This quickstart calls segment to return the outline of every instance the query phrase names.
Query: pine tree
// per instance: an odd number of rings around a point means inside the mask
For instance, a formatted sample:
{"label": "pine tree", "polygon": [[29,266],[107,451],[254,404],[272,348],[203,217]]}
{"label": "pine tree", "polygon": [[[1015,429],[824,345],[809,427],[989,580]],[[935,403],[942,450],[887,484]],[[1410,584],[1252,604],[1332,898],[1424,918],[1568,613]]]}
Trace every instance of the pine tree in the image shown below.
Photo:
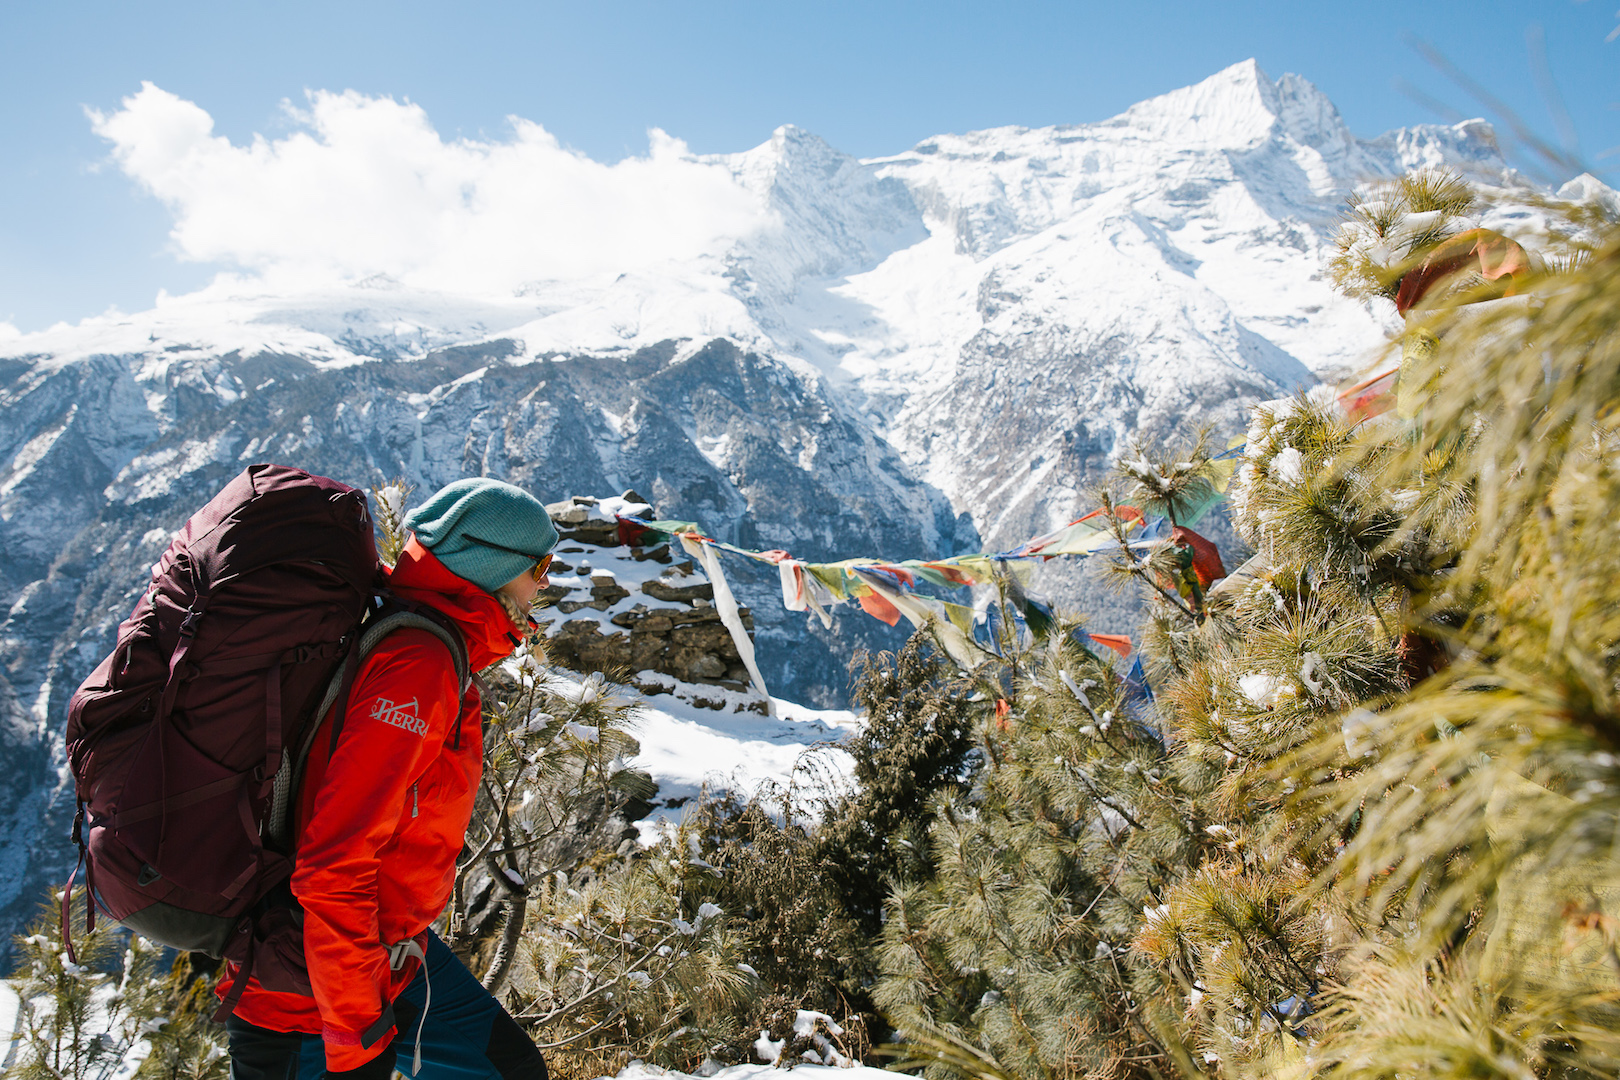
{"label": "pine tree", "polygon": [[532,917],[519,943],[508,1001],[516,1019],[530,1026],[559,1076],[597,1076],[620,1069],[632,1057],[692,1072],[743,1043],[743,1020],[761,989],[756,973],[745,963],[737,934],[723,909],[713,902],[715,869],[699,855],[700,835],[685,825],[672,829],[652,848],[606,859],[572,872],[556,871],[529,883]]}
{"label": "pine tree", "polygon": [[566,1075],[616,1071],[630,1056],[687,1070],[758,1060],[848,1062],[864,1052],[869,1025],[881,1022],[868,995],[877,971],[874,940],[887,887],[932,873],[921,821],[935,790],[961,790],[971,757],[970,702],[962,681],[920,634],[897,656],[866,657],[856,665],[856,696],[873,710],[870,725],[847,746],[857,779],[849,786],[836,782],[820,749],[804,754],[789,784],[704,796],[650,847],[603,851],[574,870],[531,881],[532,917],[521,946],[510,997]]}
{"label": "pine tree", "polygon": [[103,922],[90,934],[83,929],[82,910],[76,912],[73,957],[62,940],[56,897],[26,934],[18,938],[22,960],[13,982],[21,1003],[17,1034],[21,1042],[17,1063],[5,1073],[6,1080],[84,1080],[105,1075],[138,1058],[137,1076],[174,1080],[222,1080],[228,1073],[222,1029],[210,1020],[216,1004],[212,978],[195,974],[185,956],[177,959],[166,976],[161,969],[166,949]]}
{"label": "pine tree", "polygon": [[974,763],[974,704],[968,699],[972,687],[922,635],[913,636],[895,656],[860,654],[855,660],[853,704],[862,711],[863,727],[843,746],[853,760],[853,788],[822,809],[816,856],[827,868],[830,884],[865,935],[875,936],[881,928],[883,901],[893,884],[927,878],[933,872],[925,857],[928,830],[933,821],[932,803],[937,792],[963,790]]}
{"label": "pine tree", "polygon": [[[980,718],[984,763],[969,795],[938,803],[935,880],[895,892],[884,934],[884,977],[876,992],[930,1073],[992,1077],[1158,1074],[1393,1076],[1612,1076],[1620,945],[1615,704],[1620,612],[1615,461],[1620,388],[1613,322],[1620,307],[1620,243],[1615,226],[1578,207],[1566,216],[1571,249],[1501,271],[1499,243],[1469,229],[1475,194],[1453,176],[1412,176],[1353,208],[1384,250],[1348,245],[1338,268],[1354,293],[1408,298],[1401,416],[1362,424],[1321,391],[1257,409],[1231,495],[1232,522],[1256,553],[1211,590],[1181,588],[1184,554],[1130,543],[1144,515],[1176,513],[1219,479],[1207,436],[1185,453],[1136,447],[1120,463],[1125,488],[1105,498],[1119,542],[1118,577],[1149,591],[1143,646],[1166,742],[1162,750],[1097,741],[1105,711],[1056,645],[1007,657],[1011,711]],[[1112,981],[1075,945],[1092,942],[1120,965]],[[1063,1029],[1085,1032],[1086,1059],[1058,1054]],[[1462,236],[1468,259],[1444,246]]]}
{"label": "pine tree", "polygon": [[136,1074],[139,1080],[225,1080],[229,1075],[229,1061],[223,1029],[211,1019],[220,1002],[213,989],[219,965],[202,954],[180,954],[175,957],[165,977],[153,983],[153,996],[158,1006],[154,1015],[139,1024],[149,1049]]}
{"label": "pine tree", "polygon": [[1131,717],[1124,684],[1112,666],[1087,649],[1070,624],[1060,624],[1016,654],[1016,663],[978,673],[985,691],[978,715],[979,767],[967,791],[936,794],[930,840],[935,872],[929,880],[900,885],[890,898],[881,946],[883,976],[873,995],[929,1074],[1036,1077],[1149,1076],[1168,1067],[1171,1056],[1158,1035],[1158,1004],[1139,999],[1127,950],[1140,916],[1198,849],[1191,806],[1172,777],[1169,750],[1157,731]]}
{"label": "pine tree", "polygon": [[1479,205],[1474,188],[1449,169],[1428,168],[1359,189],[1350,196],[1336,242],[1336,253],[1327,267],[1343,292],[1358,299],[1378,297],[1394,301],[1404,275],[1417,267],[1428,253],[1453,234],[1478,224],[1468,217]]}
{"label": "pine tree", "polygon": [[[831,752],[848,756],[852,769],[847,781],[821,750],[803,754],[788,785],[766,785],[747,796],[731,793],[702,801],[690,822],[702,834],[702,854],[719,872],[715,901],[739,916],[739,931],[748,962],[772,992],[753,1020],[768,1028],[774,1015],[809,1010],[834,1017],[857,1043],[871,1034],[882,1039],[886,1025],[870,997],[877,970],[875,941],[882,928],[884,900],[897,885],[927,880],[934,872],[927,837],[935,794],[964,791],[975,753],[973,690],[924,634],[917,634],[896,654],[859,654],[852,665],[854,702],[865,712],[862,729]],[[790,1033],[779,1029],[770,1038],[778,1042]]]}
{"label": "pine tree", "polygon": [[[1170,987],[1190,984],[1185,1032],[1211,1066],[1230,1075],[1439,1076],[1612,1076],[1616,982],[1613,741],[1617,626],[1614,566],[1616,349],[1616,231],[1581,213],[1568,234],[1596,233],[1594,249],[1531,266],[1514,284],[1527,298],[1503,300],[1463,264],[1427,307],[1411,309],[1401,379],[1416,403],[1399,418],[1353,426],[1325,396],[1258,410],[1233,495],[1234,521],[1260,552],[1213,599],[1209,623],[1194,633],[1161,616],[1154,640],[1167,722],[1186,737],[1187,755],[1223,768],[1212,826],[1233,854],[1203,864],[1145,922],[1136,946]],[[1437,265],[1414,250],[1384,283],[1387,296],[1405,272]]]}
{"label": "pine tree", "polygon": [[1317,875],[1335,858],[1334,844],[1302,845],[1286,810],[1295,781],[1277,766],[1295,748],[1311,742],[1338,711],[1401,691],[1405,685],[1400,634],[1403,581],[1431,558],[1416,541],[1393,548],[1398,521],[1384,493],[1354,452],[1355,435],[1330,398],[1302,396],[1256,412],[1231,500],[1234,523],[1258,553],[1209,594],[1205,622],[1195,626],[1161,608],[1146,641],[1166,728],[1176,734],[1179,774],[1198,807],[1204,849],[1147,913],[1134,939],[1134,954],[1145,962],[1142,991],[1179,1003],[1181,1033],[1205,1069],[1231,1075],[1269,1075],[1298,1060],[1304,1025],[1336,978],[1338,955],[1354,938],[1340,904],[1312,888]]}
{"label": "pine tree", "polygon": [[[1380,474],[1400,514],[1390,547],[1426,536],[1444,538],[1454,557],[1412,588],[1406,620],[1415,633],[1446,644],[1445,663],[1382,711],[1346,716],[1340,733],[1324,732],[1285,765],[1302,782],[1294,814],[1343,837],[1336,882],[1375,931],[1367,935],[1376,952],[1348,975],[1320,1047],[1323,1061],[1341,1075],[1461,1075],[1481,1061],[1504,1074],[1554,1076],[1613,1076],[1620,1058],[1616,1029],[1620,962],[1613,945],[1620,897],[1617,679],[1620,675],[1620,569],[1613,531],[1620,504],[1615,411],[1620,402],[1620,227],[1579,210],[1568,219],[1575,246],[1528,280],[1525,299],[1434,310],[1421,319],[1437,344],[1415,373],[1432,388],[1418,423],[1366,435],[1385,457]],[[1427,1032],[1423,1046],[1394,1032],[1402,1023]],[[1408,991],[1398,1004],[1380,991],[1395,985]]]}
{"label": "pine tree", "polygon": [[17,1028],[22,1045],[17,1064],[7,1071],[5,1080],[88,1080],[123,1049],[116,1033],[121,1024],[120,1003],[114,1000],[110,974],[102,969],[111,960],[114,947],[111,928],[104,923],[93,933],[86,932],[79,917],[73,956],[68,954],[54,905],[61,897],[53,896],[26,936],[17,938],[21,960],[13,983],[22,1005]]}

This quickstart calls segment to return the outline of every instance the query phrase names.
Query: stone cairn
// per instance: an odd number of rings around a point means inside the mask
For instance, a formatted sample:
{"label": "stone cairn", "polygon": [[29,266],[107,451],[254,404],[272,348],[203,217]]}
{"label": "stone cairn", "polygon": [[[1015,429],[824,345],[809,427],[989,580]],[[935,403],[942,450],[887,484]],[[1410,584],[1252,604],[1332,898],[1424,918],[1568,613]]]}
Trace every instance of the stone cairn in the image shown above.
{"label": "stone cairn", "polygon": [[[584,495],[546,506],[559,535],[551,572],[554,584],[542,592],[536,615],[548,637],[546,650],[552,663],[581,672],[602,672],[649,695],[673,693],[695,705],[715,710],[766,712],[765,698],[751,684],[740,656],[713,603],[713,587],[680,548],[662,540],[646,546],[610,516],[596,509],[602,500]],[[656,574],[627,571],[649,562],[665,567]],[[647,504],[635,491],[620,496],[625,503]],[[741,620],[752,635],[752,612],[741,607]],[[650,507],[634,514],[645,521],[655,519]],[[618,578],[637,578],[628,589]]]}

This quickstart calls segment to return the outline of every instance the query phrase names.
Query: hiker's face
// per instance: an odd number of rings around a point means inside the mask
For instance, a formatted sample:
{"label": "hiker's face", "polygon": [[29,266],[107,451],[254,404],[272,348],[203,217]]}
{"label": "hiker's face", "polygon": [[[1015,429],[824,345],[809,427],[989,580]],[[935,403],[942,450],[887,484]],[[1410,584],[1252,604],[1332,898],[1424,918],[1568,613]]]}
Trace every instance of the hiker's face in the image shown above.
{"label": "hiker's face", "polygon": [[538,593],[549,585],[549,577],[543,573],[537,578],[530,570],[525,570],[503,585],[499,591],[525,608],[531,605]]}

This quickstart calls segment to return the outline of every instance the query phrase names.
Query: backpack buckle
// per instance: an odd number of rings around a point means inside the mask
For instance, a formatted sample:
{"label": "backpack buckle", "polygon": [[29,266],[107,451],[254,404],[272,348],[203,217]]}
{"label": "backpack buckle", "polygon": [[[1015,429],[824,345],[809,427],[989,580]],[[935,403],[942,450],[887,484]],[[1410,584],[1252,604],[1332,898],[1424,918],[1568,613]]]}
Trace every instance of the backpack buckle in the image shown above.
{"label": "backpack buckle", "polygon": [[426,957],[422,945],[414,939],[407,939],[387,947],[391,971],[401,971],[408,960],[414,958],[419,960],[426,966]]}

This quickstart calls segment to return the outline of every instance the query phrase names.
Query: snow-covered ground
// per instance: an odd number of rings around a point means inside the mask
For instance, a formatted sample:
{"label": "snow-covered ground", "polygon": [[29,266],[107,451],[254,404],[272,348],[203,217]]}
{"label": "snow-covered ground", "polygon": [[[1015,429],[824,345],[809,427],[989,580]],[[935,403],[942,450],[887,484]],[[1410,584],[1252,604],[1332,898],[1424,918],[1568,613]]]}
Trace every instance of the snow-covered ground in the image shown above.
{"label": "snow-covered ground", "polygon": [[[800,1062],[793,1067],[794,1076],[799,1080],[824,1080],[823,1073],[838,1080],[892,1080],[894,1073],[859,1063],[847,1063],[841,1066]],[[4,1041],[5,1050],[0,1055],[0,1070],[14,1066],[18,1051],[15,1041],[19,999],[9,983],[0,979],[0,1040]],[[772,1064],[762,1062],[736,1065],[701,1074],[708,1080],[773,1080],[783,1074]],[[143,1040],[116,1062],[108,1061],[96,1076],[96,1080],[128,1080],[146,1057],[146,1045]],[[692,1075],[636,1061],[619,1072],[615,1080],[696,1080]],[[763,1035],[763,1050],[774,1049]]]}
{"label": "snow-covered ground", "polygon": [[[711,684],[695,685],[655,671],[634,672],[622,693],[638,703],[631,729],[642,748],[633,765],[646,770],[659,784],[655,813],[640,823],[644,839],[650,840],[662,821],[678,820],[685,806],[706,789],[751,792],[766,784],[790,786],[806,753],[815,755],[816,768],[803,771],[824,781],[849,774],[850,758],[835,746],[860,725],[853,711],[817,709],[772,696],[768,716],[752,710],[763,704],[759,687],[736,690]],[[661,599],[642,590],[648,584],[690,588],[712,584],[702,569],[673,543],[668,561],[637,557],[637,550],[625,545],[602,547],[566,539],[558,545],[559,564],[567,569],[550,576],[550,584],[570,591],[538,615],[554,638],[568,623],[591,622],[602,636],[630,633],[613,619],[641,612],[679,613],[694,610],[687,601]],[[605,497],[592,504],[576,505],[572,511],[588,520],[613,525],[617,515],[651,515],[651,506]],[[584,606],[564,613],[561,603],[589,601],[593,588],[615,584],[629,593],[603,608]],[[552,671],[552,686],[569,698],[584,688],[589,676],[557,668]],[[697,700],[721,704],[722,708],[704,707]]]}
{"label": "snow-covered ground", "polygon": [[845,738],[859,723],[854,713],[843,710],[817,710],[773,697],[776,717],[747,712],[721,712],[699,708],[668,694],[648,697],[633,730],[643,749],[636,762],[658,781],[660,807],[643,825],[644,831],[658,821],[677,817],[684,802],[698,795],[703,786],[752,791],[767,780],[784,786],[792,782],[795,767],[807,752],[816,753],[821,763],[847,775],[850,756],[830,745]]}
{"label": "snow-covered ground", "polygon": [[15,1037],[19,1013],[20,1000],[16,992],[8,981],[0,981],[0,1039],[5,1039],[5,1050],[0,1055],[0,1071],[9,1070],[14,1064],[17,1051]]}
{"label": "snow-covered ground", "polygon": [[[895,1073],[867,1065],[855,1065],[844,1068],[804,1063],[794,1066],[792,1073],[794,1080],[829,1080],[835,1076],[838,1080],[894,1080]],[[746,1064],[728,1067],[705,1075],[708,1080],[781,1080],[783,1073],[770,1064]],[[617,1080],[688,1080],[689,1074],[663,1069],[642,1063],[633,1063],[618,1074]]]}

